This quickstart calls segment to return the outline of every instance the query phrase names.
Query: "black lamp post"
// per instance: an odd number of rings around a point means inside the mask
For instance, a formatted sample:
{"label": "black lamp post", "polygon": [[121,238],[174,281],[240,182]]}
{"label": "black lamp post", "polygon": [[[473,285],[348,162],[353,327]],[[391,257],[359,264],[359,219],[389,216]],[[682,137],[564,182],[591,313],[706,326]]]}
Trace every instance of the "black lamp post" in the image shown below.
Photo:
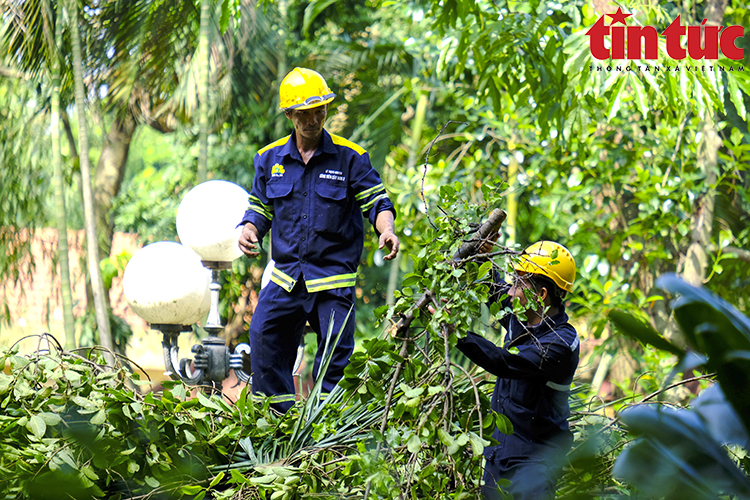
{"label": "black lamp post", "polygon": [[[220,390],[222,382],[228,377],[230,369],[234,369],[238,379],[247,382],[251,376],[243,368],[243,353],[249,354],[251,348],[246,344],[236,345],[234,353],[230,353],[225,341],[218,336],[223,329],[219,312],[220,275],[222,270],[230,269],[232,261],[242,255],[237,243],[241,229],[236,227],[248,205],[248,193],[233,183],[215,180],[201,183],[186,194],[177,211],[177,229],[182,245],[171,242],[160,242],[149,245],[136,252],[126,268],[123,283],[125,296],[132,309],[149,323],[151,328],[162,332],[164,361],[167,375],[190,385],[210,385]],[[195,359],[179,359],[178,337],[181,332],[193,330],[191,325],[203,318],[208,313],[208,317],[204,328],[210,335],[191,348]]]}

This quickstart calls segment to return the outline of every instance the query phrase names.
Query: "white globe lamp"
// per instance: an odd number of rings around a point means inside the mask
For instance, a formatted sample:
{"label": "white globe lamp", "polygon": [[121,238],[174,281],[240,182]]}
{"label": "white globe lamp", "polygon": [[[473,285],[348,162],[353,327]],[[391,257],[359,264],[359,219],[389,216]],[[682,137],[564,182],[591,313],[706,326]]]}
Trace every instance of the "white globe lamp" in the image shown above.
{"label": "white globe lamp", "polygon": [[[176,218],[177,231],[182,243],[196,252],[204,262],[230,262],[243,255],[237,244],[243,227],[237,227],[249,205],[247,192],[236,184],[221,180],[211,180],[197,185],[186,194],[178,208]],[[230,266],[218,266],[224,268]]]}
{"label": "white globe lamp", "polygon": [[152,325],[190,325],[208,313],[210,306],[210,292],[209,288],[211,273],[202,265],[200,257],[187,247],[174,242],[159,242],[148,245],[137,251],[130,260],[124,272],[123,287],[126,300],[135,313]]}

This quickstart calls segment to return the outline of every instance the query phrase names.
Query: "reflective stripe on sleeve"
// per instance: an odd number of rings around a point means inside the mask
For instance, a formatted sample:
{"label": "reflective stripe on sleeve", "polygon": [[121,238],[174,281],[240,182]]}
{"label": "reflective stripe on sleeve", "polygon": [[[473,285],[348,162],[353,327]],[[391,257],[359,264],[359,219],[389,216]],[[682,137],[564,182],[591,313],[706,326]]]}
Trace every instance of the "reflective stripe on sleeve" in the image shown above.
{"label": "reflective stripe on sleeve", "polygon": [[249,210],[251,210],[261,215],[266,218],[271,222],[273,218],[273,214],[265,210],[261,207],[258,205],[252,204],[249,206]]}
{"label": "reflective stripe on sleeve", "polygon": [[356,201],[360,201],[365,198],[377,192],[385,189],[383,184],[381,183],[377,185],[363,191],[355,196]]}
{"label": "reflective stripe on sleeve", "polygon": [[251,195],[249,197],[250,204],[259,206],[260,207],[268,212],[273,212],[273,205],[269,205],[262,203],[262,202],[258,197]]}
{"label": "reflective stripe on sleeve", "polygon": [[547,381],[546,386],[554,390],[562,392],[569,392],[571,386],[562,384],[555,383],[551,381]]}
{"label": "reflective stripe on sleeve", "polygon": [[577,335],[576,336],[576,337],[572,344],[571,343],[570,348],[573,352],[579,344],[579,339]]}
{"label": "reflective stripe on sleeve", "polygon": [[386,198],[387,200],[388,196],[386,193],[384,193],[376,197],[369,202],[362,206],[362,211],[365,212],[373,207],[375,203],[379,200]]}

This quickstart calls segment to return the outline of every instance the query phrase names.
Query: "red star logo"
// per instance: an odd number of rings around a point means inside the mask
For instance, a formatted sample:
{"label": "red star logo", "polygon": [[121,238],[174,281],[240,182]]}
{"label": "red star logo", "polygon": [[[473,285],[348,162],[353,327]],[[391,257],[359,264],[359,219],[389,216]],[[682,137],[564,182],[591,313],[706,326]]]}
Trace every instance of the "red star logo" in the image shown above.
{"label": "red star logo", "polygon": [[621,7],[618,7],[618,9],[616,13],[612,14],[605,14],[613,19],[612,20],[611,26],[619,22],[623,24],[624,25],[626,25],[625,20],[628,17],[632,15],[633,14],[626,14],[622,12]]}

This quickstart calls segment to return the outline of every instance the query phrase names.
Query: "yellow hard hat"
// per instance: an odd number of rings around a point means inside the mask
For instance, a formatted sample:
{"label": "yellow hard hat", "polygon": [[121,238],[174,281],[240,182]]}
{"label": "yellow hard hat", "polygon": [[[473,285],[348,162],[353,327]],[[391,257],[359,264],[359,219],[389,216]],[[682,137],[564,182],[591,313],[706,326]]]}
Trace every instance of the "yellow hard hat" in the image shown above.
{"label": "yellow hard hat", "polygon": [[281,82],[279,91],[280,103],[280,108],[283,110],[297,109],[302,110],[320,106],[330,102],[334,99],[335,95],[328,86],[324,78],[316,71],[309,69],[297,67],[287,74]]}
{"label": "yellow hard hat", "polygon": [[550,241],[539,241],[526,248],[520,257],[514,264],[514,270],[523,271],[530,273],[543,275],[551,279],[559,288],[571,293],[576,273],[576,264],[569,250],[561,244]]}

